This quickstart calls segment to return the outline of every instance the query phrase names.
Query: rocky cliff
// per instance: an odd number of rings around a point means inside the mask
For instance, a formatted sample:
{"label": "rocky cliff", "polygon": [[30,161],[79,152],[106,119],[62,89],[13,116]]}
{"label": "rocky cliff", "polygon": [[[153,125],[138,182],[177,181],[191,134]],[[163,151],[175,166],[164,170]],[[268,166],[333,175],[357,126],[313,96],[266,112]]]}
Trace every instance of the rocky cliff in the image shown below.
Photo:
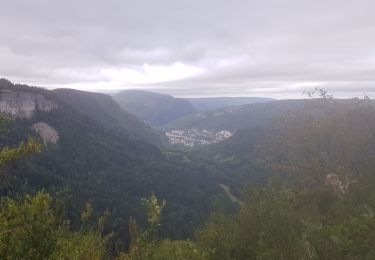
{"label": "rocky cliff", "polygon": [[21,91],[5,90],[0,90],[0,113],[1,113],[16,117],[31,118],[36,110],[49,111],[58,107],[57,103],[51,100],[46,99],[44,95],[37,93]]}

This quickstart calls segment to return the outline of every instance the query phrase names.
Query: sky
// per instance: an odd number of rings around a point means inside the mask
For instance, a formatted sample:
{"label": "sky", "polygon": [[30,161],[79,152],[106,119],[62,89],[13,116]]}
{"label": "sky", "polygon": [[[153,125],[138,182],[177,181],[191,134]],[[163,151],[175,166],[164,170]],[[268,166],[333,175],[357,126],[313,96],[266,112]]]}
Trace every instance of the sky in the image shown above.
{"label": "sky", "polygon": [[15,82],[50,88],[74,88],[83,90],[109,92],[125,89],[143,89],[165,93],[180,97],[241,96],[262,96],[282,99],[300,97],[302,92],[316,87],[324,88],[337,97],[361,96],[364,92],[375,98],[375,0],[147,0],[0,0],[0,76]]}

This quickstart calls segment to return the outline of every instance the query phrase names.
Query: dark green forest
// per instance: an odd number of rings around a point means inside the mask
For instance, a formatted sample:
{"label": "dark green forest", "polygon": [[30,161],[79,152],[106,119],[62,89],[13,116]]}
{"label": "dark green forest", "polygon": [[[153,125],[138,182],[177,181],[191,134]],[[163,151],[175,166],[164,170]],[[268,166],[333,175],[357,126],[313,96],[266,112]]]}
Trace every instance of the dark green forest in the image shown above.
{"label": "dark green forest", "polygon": [[[219,143],[186,149],[149,143],[134,135],[137,131],[126,129],[119,123],[108,127],[101,117],[85,113],[52,91],[12,84],[2,80],[1,90],[38,93],[57,103],[57,108],[50,111],[36,110],[32,118],[19,118],[3,115],[1,120],[0,183],[0,259],[239,259],[375,259],[375,175],[373,171],[375,160],[375,110],[373,101],[366,97],[362,99],[337,100],[320,89],[307,94],[312,98],[298,102],[298,109],[283,109],[275,114],[276,105],[269,103],[271,112],[263,112],[274,115],[272,123],[260,124],[238,130],[231,138]],[[36,122],[43,122],[57,130],[60,139],[55,143],[45,143],[31,127]],[[267,104],[260,105],[267,110]]]}

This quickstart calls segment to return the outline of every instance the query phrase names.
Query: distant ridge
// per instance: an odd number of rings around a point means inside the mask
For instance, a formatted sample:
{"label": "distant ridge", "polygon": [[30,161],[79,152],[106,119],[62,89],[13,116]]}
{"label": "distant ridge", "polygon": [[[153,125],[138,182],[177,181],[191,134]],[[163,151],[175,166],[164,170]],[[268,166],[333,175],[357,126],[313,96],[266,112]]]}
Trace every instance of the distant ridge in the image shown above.
{"label": "distant ridge", "polygon": [[169,95],[146,91],[140,90],[124,90],[113,96],[114,100],[124,109],[129,112],[132,113],[151,125],[159,127],[185,116],[191,115],[196,112],[194,108],[188,100],[174,97]]}
{"label": "distant ridge", "polygon": [[187,98],[197,111],[206,111],[223,108],[226,107],[239,106],[248,104],[263,103],[273,101],[275,100],[270,98],[256,97],[214,97],[210,98]]}

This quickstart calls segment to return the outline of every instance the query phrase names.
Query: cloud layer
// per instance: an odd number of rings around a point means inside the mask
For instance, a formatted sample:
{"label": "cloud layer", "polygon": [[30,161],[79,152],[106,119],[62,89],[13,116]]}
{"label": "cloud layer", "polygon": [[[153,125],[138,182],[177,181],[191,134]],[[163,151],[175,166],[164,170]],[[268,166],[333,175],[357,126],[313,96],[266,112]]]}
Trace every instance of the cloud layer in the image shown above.
{"label": "cloud layer", "polygon": [[139,0],[135,1],[125,0],[69,0],[61,1],[39,0],[4,0],[0,10],[0,76],[19,82],[48,87],[70,87],[88,90],[111,90],[129,88],[154,89],[179,96],[267,96],[282,98],[299,96],[302,90],[317,86],[326,88],[338,96],[375,92],[375,1],[369,0],[238,0],[234,1],[218,0],[157,0],[153,1]]}

